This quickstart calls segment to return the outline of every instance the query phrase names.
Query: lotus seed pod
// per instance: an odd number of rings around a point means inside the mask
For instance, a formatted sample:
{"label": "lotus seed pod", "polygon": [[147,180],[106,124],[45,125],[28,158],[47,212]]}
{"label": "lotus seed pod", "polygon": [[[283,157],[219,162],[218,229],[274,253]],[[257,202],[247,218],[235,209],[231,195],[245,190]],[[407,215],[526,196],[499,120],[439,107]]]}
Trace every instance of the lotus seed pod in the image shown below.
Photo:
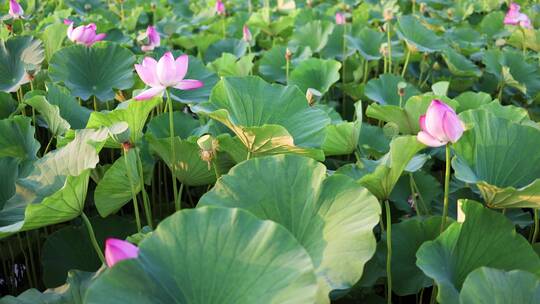
{"label": "lotus seed pod", "polygon": [[403,82],[399,82],[397,86],[398,88],[398,95],[402,97],[405,96],[405,89],[407,85],[407,83]]}
{"label": "lotus seed pod", "polygon": [[387,43],[383,43],[380,45],[379,52],[383,57],[387,57],[389,52],[388,51],[388,45]]}
{"label": "lotus seed pod", "polygon": [[420,13],[425,14],[427,10],[427,6],[426,3],[422,2],[421,4],[420,2],[420,6],[419,9]]}
{"label": "lotus seed pod", "polygon": [[293,54],[289,48],[286,49],[285,58],[288,61],[292,60],[291,59]]}
{"label": "lotus seed pod", "polygon": [[212,161],[215,157],[218,145],[218,144],[217,140],[207,133],[206,135],[201,136],[197,141],[197,143],[200,149],[200,156],[203,161],[207,162],[208,166],[208,170],[210,170],[211,169]]}
{"label": "lotus seed pod", "polygon": [[506,40],[502,38],[500,38],[496,40],[495,44],[497,47],[501,47],[505,45],[506,44]]}
{"label": "lotus seed pod", "polygon": [[387,22],[393,19],[394,16],[392,8],[388,8],[384,10],[383,15],[385,21]]}

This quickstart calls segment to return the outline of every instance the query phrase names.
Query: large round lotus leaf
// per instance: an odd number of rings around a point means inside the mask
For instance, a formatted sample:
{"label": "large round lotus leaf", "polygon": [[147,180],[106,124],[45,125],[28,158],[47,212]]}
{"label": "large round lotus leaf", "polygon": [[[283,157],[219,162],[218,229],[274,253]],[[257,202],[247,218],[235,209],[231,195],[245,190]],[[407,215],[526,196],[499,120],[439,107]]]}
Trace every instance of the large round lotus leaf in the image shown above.
{"label": "large round lotus leaf", "polygon": [[397,24],[397,34],[409,44],[415,47],[421,52],[428,53],[439,51],[445,48],[445,44],[444,40],[428,29],[413,15],[404,15],[399,18]]}
{"label": "large round lotus leaf", "polygon": [[443,51],[442,55],[451,73],[456,76],[463,77],[480,77],[482,73],[478,67],[466,57],[462,55],[453,49],[451,48],[447,48]]}
{"label": "large round lotus leaf", "polygon": [[34,160],[40,147],[40,143],[34,138],[35,130],[31,123],[31,119],[24,116],[16,116],[14,117],[0,120],[0,157],[11,157],[22,161],[29,160]]}
{"label": "large round lotus leaf", "polygon": [[314,20],[301,27],[296,29],[293,34],[289,43],[290,48],[295,51],[301,46],[308,46],[315,53],[320,52],[326,45],[328,41],[329,37],[333,30],[334,24],[330,22],[326,21],[318,20]]}
{"label": "large round lotus leaf", "polygon": [[520,51],[506,50],[503,52],[500,50],[492,49],[485,52],[483,58],[483,62],[486,67],[486,72],[495,76],[499,82],[504,82],[505,85],[516,88],[517,89],[530,98],[535,99],[540,92],[540,71],[537,65],[527,62],[527,61]]}
{"label": "large round lotus leaf", "polygon": [[459,113],[472,109],[476,109],[484,105],[488,104],[493,101],[491,97],[488,93],[482,92],[474,92],[468,91],[461,94],[454,98],[455,101],[457,101],[458,105],[455,111]]}
{"label": "large round lotus leaf", "polygon": [[[475,52],[479,51],[486,43],[486,36],[467,26],[462,27],[454,28],[450,30],[445,33],[445,37],[450,45],[454,46],[458,50],[459,50],[465,55],[470,55]],[[449,47],[444,50],[452,49]]]}
{"label": "large round lotus leaf", "polygon": [[61,117],[59,107],[48,102],[48,100],[43,96],[38,95],[30,98],[23,102],[31,106],[35,110],[40,113],[47,127],[54,137],[59,135],[63,135],[66,131],[70,129],[70,124],[66,120]]}
{"label": "large round lotus leaf", "polygon": [[[87,229],[81,221],[79,226],[70,225],[62,228],[49,235],[43,245],[41,257],[41,263],[43,267],[43,281],[45,285],[50,288],[60,286],[66,281],[66,277],[71,269],[76,269],[86,271],[96,271],[102,264],[93,248],[89,238]],[[136,232],[135,224],[123,217],[111,216],[105,219],[98,217],[90,218],[99,245],[103,248],[106,238],[113,237],[123,239]]]}
{"label": "large round lotus leaf", "polygon": [[135,62],[135,57],[130,51],[116,44],[107,42],[101,42],[89,47],[79,45],[75,45],[64,48],[55,53],[49,64],[49,73],[52,80],[56,82],[63,82],[70,90],[72,94],[85,100],[89,99],[92,96],[96,96],[99,100],[106,101],[113,99],[115,94],[113,89],[129,89],[133,84],[133,66]]}
{"label": "large round lotus leaf", "polygon": [[212,71],[205,67],[201,60],[195,57],[189,56],[188,72],[185,77],[187,79],[193,79],[198,80],[203,82],[204,86],[200,88],[193,90],[180,90],[172,88],[170,91],[171,97],[176,100],[185,103],[196,103],[200,102],[207,101],[210,95],[212,89],[219,80],[218,76]]}
{"label": "large round lotus leaf", "polygon": [[102,303],[162,303],[223,304],[264,303],[312,304],[317,290],[316,279],[312,262],[308,254],[287,230],[272,221],[262,221],[249,213],[238,209],[206,207],[178,212],[162,221],[156,230],[138,245],[140,249],[138,258],[122,261],[104,272],[88,289],[86,300],[87,304]]}
{"label": "large round lotus leaf", "polygon": [[348,35],[347,40],[351,48],[357,50],[364,59],[369,61],[373,60],[377,60],[381,58],[380,47],[383,42],[385,42],[385,35],[382,33],[368,27],[364,27],[363,29],[359,31],[357,35]]}
{"label": "large round lotus leaf", "polygon": [[344,37],[344,33],[350,33],[351,29],[350,25],[336,25],[331,33],[328,38],[328,41],[325,47],[320,51],[322,58],[334,58],[342,61],[345,55],[345,58],[353,54],[355,50],[351,48],[347,41],[346,37]]}
{"label": "large round lotus leaf", "polygon": [[241,40],[230,38],[226,39],[223,39],[211,45],[206,51],[204,55],[204,60],[208,63],[213,61],[219,58],[224,53],[228,53],[232,54],[238,58],[244,56],[248,48],[248,44],[243,40]]}
{"label": "large round lotus leaf", "polygon": [[87,124],[91,111],[87,108],[80,105],[67,89],[55,84],[51,83],[47,83],[47,100],[50,104],[58,106],[61,115],[70,125],[72,129],[83,129]]}
{"label": "large round lotus leaf", "polygon": [[88,184],[90,169],[95,167],[99,160],[98,154],[109,134],[109,130],[103,128],[98,130],[82,130],[77,132],[74,140],[61,148],[49,153],[34,163],[30,172],[23,178],[17,179],[17,189],[15,195],[8,200],[0,212],[0,238],[15,232],[29,230],[69,220],[79,216],[84,206]]}
{"label": "large round lotus leaf", "polygon": [[526,271],[516,270],[506,272],[501,270],[486,267],[482,267],[469,274],[464,283],[460,295],[460,304],[479,304],[508,303],[531,304],[540,303],[540,279],[533,274]]}
{"label": "large round lotus leaf", "polygon": [[223,53],[221,57],[208,64],[208,67],[215,72],[218,76],[222,77],[233,76],[247,76],[251,74],[254,65],[253,60],[255,56],[254,54],[250,54],[242,57],[239,59],[233,55],[229,53]]}
{"label": "large round lotus leaf", "polygon": [[347,290],[357,282],[362,274],[365,263],[371,258],[375,251],[376,243],[372,230],[379,220],[380,208],[376,198],[349,178],[341,175],[327,177],[325,166],[309,158],[293,155],[278,155],[254,159],[241,163],[219,179],[214,188],[203,196],[199,202],[200,206],[212,205],[246,209],[261,219],[269,219],[282,225],[290,231],[309,253],[314,263],[321,287],[319,301],[328,303],[328,293],[332,291]]}
{"label": "large round lotus leaf", "polygon": [[[271,82],[274,81],[282,83],[286,83],[286,47],[278,45],[273,47],[269,50],[263,53],[258,67],[259,73],[264,79]],[[290,63],[289,72],[290,73],[296,65],[311,57],[312,53],[309,47],[300,48],[295,52],[294,52]]]}
{"label": "large round lotus leaf", "polygon": [[[369,80],[364,89],[364,94],[369,98],[374,101],[384,105],[400,105],[400,99],[398,85],[401,82],[405,83],[405,81],[402,77],[391,74],[381,74],[377,79],[373,79]],[[403,98],[403,104],[411,97],[421,93],[412,85],[408,83],[405,89],[405,95],[401,98]]]}
{"label": "large round lotus leaf", "polygon": [[466,111],[460,114],[460,118],[471,127],[454,146],[456,156],[452,163],[457,178],[465,182],[477,185],[485,201],[490,207],[503,208],[511,207],[516,208],[529,207],[536,208],[540,207],[540,177],[540,130],[531,126],[516,123],[506,119],[495,116],[492,112],[484,109]]}
{"label": "large round lotus leaf", "polygon": [[306,92],[310,88],[315,89],[324,94],[328,91],[330,87],[340,79],[339,71],[341,67],[340,63],[331,59],[328,60],[316,58],[311,58],[300,63],[290,75],[289,84],[298,86],[302,92]]}
{"label": "large round lotus leaf", "polygon": [[461,200],[462,208],[465,215],[465,223],[454,223],[435,240],[426,242],[421,246],[417,253],[417,265],[426,275],[435,280],[439,289],[437,300],[442,303],[459,304],[459,292],[468,275],[473,271],[482,266],[490,267],[508,271],[513,270],[525,270],[540,276],[540,258],[524,237],[516,232],[513,224],[501,213],[484,208],[480,203],[467,200]]}
{"label": "large round lotus leaf", "polygon": [[344,121],[340,119],[327,126],[327,136],[322,147],[326,156],[335,155],[347,155],[353,153],[357,148],[362,125],[362,104],[360,100],[354,104],[356,121],[352,122]]}
{"label": "large round lotus leaf", "polygon": [[16,36],[4,41],[5,40],[0,41],[0,91],[13,92],[19,89],[20,85],[29,82],[27,71],[36,71],[43,60],[44,56],[40,40],[35,40],[29,36]]}
{"label": "large round lotus leaf", "polygon": [[285,86],[269,84],[257,77],[228,77],[221,80],[214,88],[209,102],[202,103],[191,107],[196,112],[206,114],[224,124],[232,130],[253,155],[258,155],[284,153],[288,151],[292,153],[303,153],[319,159],[324,158],[320,149],[325,137],[325,126],[331,122],[324,111],[309,106],[305,97],[296,86]]}

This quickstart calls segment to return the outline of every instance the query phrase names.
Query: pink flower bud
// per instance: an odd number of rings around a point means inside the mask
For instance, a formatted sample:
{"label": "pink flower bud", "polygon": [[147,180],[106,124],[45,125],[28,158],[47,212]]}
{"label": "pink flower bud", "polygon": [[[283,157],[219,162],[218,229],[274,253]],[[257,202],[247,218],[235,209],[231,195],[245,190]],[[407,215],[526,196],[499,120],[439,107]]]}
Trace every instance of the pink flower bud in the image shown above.
{"label": "pink flower bud", "polygon": [[445,145],[449,142],[456,143],[464,132],[464,128],[463,124],[453,109],[442,101],[438,100],[433,100],[427,110],[425,115],[420,116],[419,122],[421,130],[417,135],[417,139],[425,145],[433,147],[437,147]]}
{"label": "pink flower bud", "polygon": [[217,14],[220,15],[225,15],[225,7],[224,3],[220,0],[217,0],[216,2],[215,9]]}
{"label": "pink flower bud", "polygon": [[22,18],[24,11],[22,7],[18,2],[14,0],[10,0],[9,5],[9,16],[10,14],[11,18],[16,19]]}
{"label": "pink flower bud", "polygon": [[148,45],[144,45],[140,48],[145,52],[154,50],[155,47],[159,47],[160,43],[160,36],[155,27],[153,26],[148,26],[146,31],[146,35],[148,39]]}
{"label": "pink flower bud", "polygon": [[243,40],[246,42],[250,43],[252,39],[252,36],[250,31],[246,24],[245,26],[244,24],[243,29]]}
{"label": "pink flower bud", "polygon": [[346,23],[346,19],[344,15],[343,14],[338,12],[335,16],[335,20],[336,24],[344,24]]}
{"label": "pink flower bud", "polygon": [[518,25],[524,28],[532,28],[531,22],[529,18],[526,14],[522,13],[520,13],[520,7],[519,5],[515,3],[511,3],[510,7],[504,19],[504,24],[511,25]]}
{"label": "pink flower bud", "polygon": [[95,24],[91,23],[87,25],[82,25],[75,28],[73,21],[66,19],[63,24],[69,24],[67,32],[67,36],[72,42],[85,45],[89,47],[95,43],[102,40],[107,36],[103,33],[99,34],[96,34],[96,30],[97,28]]}
{"label": "pink flower bud", "polygon": [[126,241],[121,240],[113,238],[106,239],[105,250],[105,256],[106,262],[108,267],[113,267],[117,263],[123,260],[137,258],[139,250],[138,247]]}

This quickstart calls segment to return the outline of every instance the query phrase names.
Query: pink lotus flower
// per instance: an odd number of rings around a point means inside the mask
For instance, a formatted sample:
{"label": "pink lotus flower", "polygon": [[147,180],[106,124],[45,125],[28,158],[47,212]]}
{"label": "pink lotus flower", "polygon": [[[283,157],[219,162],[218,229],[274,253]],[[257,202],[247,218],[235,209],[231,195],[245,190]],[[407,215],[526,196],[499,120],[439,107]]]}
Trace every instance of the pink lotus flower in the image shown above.
{"label": "pink lotus flower", "polygon": [[108,238],[105,243],[105,259],[108,267],[113,267],[117,263],[123,260],[137,258],[139,251],[138,247],[126,241],[121,240],[113,238]]}
{"label": "pink lotus flower", "polygon": [[243,29],[243,40],[248,43],[250,43],[252,39],[252,36],[250,31],[246,24],[245,26],[244,24]]}
{"label": "pink lotus flower", "polygon": [[72,42],[85,45],[89,47],[95,43],[102,40],[107,36],[103,33],[99,34],[96,34],[96,30],[97,28],[95,24],[91,23],[87,25],[82,25],[74,28],[74,22],[70,20],[66,19],[64,23],[69,25],[67,32],[67,36]]}
{"label": "pink lotus flower", "polygon": [[520,7],[519,5],[515,3],[511,3],[509,10],[506,15],[504,19],[504,24],[511,25],[518,25],[524,28],[532,28],[531,22],[529,18],[526,14],[522,13],[520,13]]}
{"label": "pink lotus flower", "polygon": [[217,0],[216,2],[215,9],[217,14],[220,15],[225,15],[225,7],[224,3],[220,0]]}
{"label": "pink lotus flower", "polygon": [[425,115],[420,116],[419,122],[421,130],[417,135],[417,139],[422,143],[428,146],[437,147],[445,145],[449,142],[456,143],[464,132],[464,128],[463,124],[452,108],[440,100],[433,100],[427,110]]}
{"label": "pink lotus flower", "polygon": [[22,18],[24,11],[22,7],[18,2],[14,0],[10,0],[9,5],[9,16],[10,14],[11,18],[16,19]]}
{"label": "pink lotus flower", "polygon": [[166,52],[159,60],[159,62],[150,57],[144,57],[142,64],[136,64],[135,68],[139,76],[144,83],[151,87],[135,97],[135,100],[146,100],[158,95],[162,95],[168,87],[173,87],[182,90],[190,90],[199,88],[205,85],[201,81],[189,79],[184,79],[188,69],[188,63],[189,57],[186,55],[181,55],[175,60],[171,52]]}
{"label": "pink lotus flower", "polygon": [[335,20],[336,24],[341,25],[346,23],[346,19],[344,15],[343,14],[338,12],[335,16]]}
{"label": "pink lotus flower", "polygon": [[146,31],[146,35],[148,40],[148,44],[141,47],[142,51],[146,52],[154,50],[155,47],[159,47],[160,43],[160,36],[155,27],[153,26],[148,26]]}

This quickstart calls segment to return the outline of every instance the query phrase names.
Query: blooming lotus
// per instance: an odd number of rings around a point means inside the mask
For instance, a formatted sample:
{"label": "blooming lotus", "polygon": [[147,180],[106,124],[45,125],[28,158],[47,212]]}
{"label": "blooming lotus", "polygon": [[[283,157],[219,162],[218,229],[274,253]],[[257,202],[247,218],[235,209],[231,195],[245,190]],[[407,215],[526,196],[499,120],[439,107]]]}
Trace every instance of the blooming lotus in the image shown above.
{"label": "blooming lotus", "polygon": [[215,9],[217,14],[220,15],[225,15],[225,7],[224,3],[220,0],[217,0],[216,2]]}
{"label": "blooming lotus", "polygon": [[10,0],[9,3],[9,16],[14,19],[18,19],[23,17],[24,11],[22,7],[18,2],[14,0]]}
{"label": "blooming lotus", "polygon": [[336,24],[344,24],[346,23],[346,19],[344,15],[343,14],[338,12],[335,16],[335,20]]}
{"label": "blooming lotus", "polygon": [[139,250],[138,247],[126,241],[121,240],[113,238],[108,238],[105,243],[105,259],[108,267],[112,267],[117,263],[123,260],[137,258]]}
{"label": "blooming lotus", "polygon": [[519,5],[515,3],[511,3],[509,10],[505,16],[504,20],[504,24],[511,25],[518,25],[524,28],[532,28],[530,19],[529,18],[526,14],[520,12],[520,7]]}
{"label": "blooming lotus", "polygon": [[419,122],[421,130],[417,135],[417,139],[425,145],[433,147],[437,147],[445,145],[449,142],[455,143],[462,135],[464,131],[464,127],[463,124],[452,108],[440,100],[433,100],[429,106],[425,115],[420,116]]}
{"label": "blooming lotus", "polygon": [[250,31],[246,24],[245,26],[244,24],[243,29],[243,40],[248,43],[250,43],[252,39],[252,36]]}
{"label": "blooming lotus", "polygon": [[184,79],[188,69],[188,63],[189,57],[186,55],[181,55],[175,60],[171,52],[167,52],[157,61],[150,57],[144,57],[142,64],[136,64],[135,68],[139,76],[144,83],[150,87],[150,88],[137,95],[134,100],[146,100],[158,95],[162,95],[167,88],[172,87],[182,90],[188,90],[200,88],[204,85],[201,81],[189,79]]}
{"label": "blooming lotus", "polygon": [[74,26],[74,22],[66,19],[64,23],[69,25],[67,32],[67,36],[72,42],[85,45],[89,47],[95,43],[102,40],[107,36],[103,33],[99,34],[96,34],[96,30],[97,28],[95,24],[91,23],[87,25],[82,25],[75,28]]}
{"label": "blooming lotus", "polygon": [[160,43],[160,36],[159,34],[154,26],[148,26],[146,32],[146,37],[148,40],[148,44],[142,46],[141,49],[146,52],[154,50],[155,47],[159,47]]}

